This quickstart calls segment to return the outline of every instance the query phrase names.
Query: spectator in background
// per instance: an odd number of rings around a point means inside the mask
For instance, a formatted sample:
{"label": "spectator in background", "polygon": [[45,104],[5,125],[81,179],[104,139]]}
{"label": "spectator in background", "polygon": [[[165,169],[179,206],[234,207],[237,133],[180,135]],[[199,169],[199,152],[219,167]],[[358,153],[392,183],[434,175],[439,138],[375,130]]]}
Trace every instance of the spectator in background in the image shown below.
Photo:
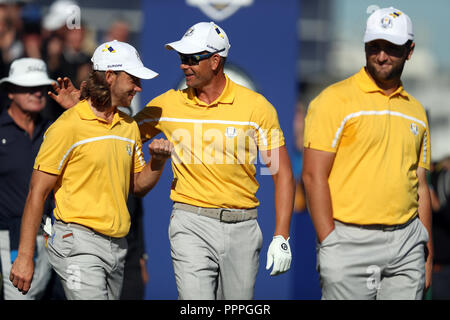
{"label": "spectator in background", "polygon": [[450,212],[450,158],[446,158],[434,165],[431,175],[431,194],[433,214],[433,229],[434,251],[433,274],[433,278],[431,290],[431,298],[434,300],[450,300]]}
{"label": "spectator in background", "polygon": [[[33,4],[25,4],[27,1],[0,1],[0,78],[6,77],[9,69],[10,64],[13,60],[24,57],[41,58],[40,12],[40,7]],[[4,91],[1,94],[2,103],[8,101]]]}
{"label": "spectator in background", "polygon": [[130,33],[130,25],[127,20],[121,17],[117,17],[111,25],[105,35],[104,40],[106,42],[114,40],[125,42],[129,41]]}
{"label": "spectator in background", "polygon": [[9,69],[9,66],[12,61],[22,57],[26,57],[41,58],[40,49],[40,8],[34,4],[29,4],[30,1],[0,0],[0,49],[1,53],[0,58],[0,77],[5,77]]}
{"label": "spectator in background", "polygon": [[36,22],[30,21],[25,26],[24,33],[22,37],[22,41],[24,48],[24,57],[28,57],[40,59],[42,58],[42,38],[40,32],[40,26]]}
{"label": "spectator in background", "polygon": [[20,12],[22,5],[17,1],[0,1],[0,73],[1,71],[0,77],[6,77],[8,72],[10,63],[14,60],[23,56],[23,45],[20,39],[23,24],[21,19]]}
{"label": "spectator in background", "polygon": [[[36,238],[37,255],[35,257],[36,270],[33,277],[33,286],[28,295],[24,296],[15,288],[9,280],[9,275],[11,264],[17,255],[21,220],[35,158],[42,142],[44,133],[51,123],[39,115],[46,105],[46,94],[52,81],[47,75],[45,63],[41,60],[32,58],[21,58],[13,62],[8,77],[0,80],[0,87],[6,91],[10,102],[8,108],[4,108],[0,114],[0,248],[4,290],[4,298],[8,300],[31,299],[37,299],[41,298],[52,275],[52,271],[44,245],[44,237],[41,229]],[[46,201],[44,212],[46,216],[50,216],[52,207],[50,196]]]}
{"label": "spectator in background", "polygon": [[[50,77],[57,78],[63,75],[71,80],[75,85],[79,87],[82,81],[86,80],[91,70],[90,56],[93,54],[85,48],[86,34],[86,29],[81,20],[81,10],[76,2],[68,0],[58,0],[51,5],[48,12],[44,17],[42,22],[43,44],[43,50],[42,54],[43,58],[48,64]],[[52,100],[45,112],[45,116],[54,121],[65,109],[53,101]]]}

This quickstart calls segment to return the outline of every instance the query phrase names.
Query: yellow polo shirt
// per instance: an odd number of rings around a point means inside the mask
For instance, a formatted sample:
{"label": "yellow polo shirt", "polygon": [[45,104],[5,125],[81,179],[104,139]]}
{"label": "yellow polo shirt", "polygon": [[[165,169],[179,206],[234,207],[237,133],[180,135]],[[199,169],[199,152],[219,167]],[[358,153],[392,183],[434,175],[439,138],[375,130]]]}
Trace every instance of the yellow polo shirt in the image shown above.
{"label": "yellow polo shirt", "polygon": [[130,224],[130,218],[126,203],[129,192],[132,173],[141,172],[145,164],[141,149],[142,145],[138,127],[132,118],[120,112],[116,112],[111,125],[102,119],[95,116],[87,101],[84,100],[65,112],[48,128],[39,152],[35,161],[34,169],[59,176],[54,190],[56,206],[54,212],[55,218],[67,223],[72,222],[91,228],[102,234],[113,237],[123,237],[129,232]]}
{"label": "yellow polo shirt", "polygon": [[369,77],[363,67],[358,73],[327,88],[310,103],[305,123],[304,147],[336,153],[329,180],[334,218],[343,222],[359,224],[380,224],[391,225],[405,223],[418,213],[418,180],[416,171],[418,166],[429,169],[430,165],[430,137],[426,113],[422,105],[400,86],[392,95],[386,96]]}
{"label": "yellow polo shirt", "polygon": [[259,186],[256,177],[257,150],[271,150],[284,145],[284,137],[279,125],[276,110],[263,96],[233,82],[227,78],[225,87],[221,95],[212,103],[208,105],[197,98],[193,89],[171,90],[153,99],[135,118],[138,123],[143,141],[153,137],[161,131],[174,145],[176,155],[172,157],[172,166],[174,177],[171,190],[171,200],[202,207],[251,208],[258,206],[259,202],[255,195]]}

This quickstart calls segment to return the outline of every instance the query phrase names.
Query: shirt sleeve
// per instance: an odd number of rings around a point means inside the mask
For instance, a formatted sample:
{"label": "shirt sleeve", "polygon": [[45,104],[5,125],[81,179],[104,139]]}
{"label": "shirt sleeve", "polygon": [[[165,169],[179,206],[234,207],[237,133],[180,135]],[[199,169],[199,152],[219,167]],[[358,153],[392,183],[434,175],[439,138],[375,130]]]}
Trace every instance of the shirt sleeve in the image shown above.
{"label": "shirt sleeve", "polygon": [[304,139],[304,147],[335,153],[338,147],[340,139],[342,135],[344,121],[342,114],[343,105],[337,96],[328,90],[323,92],[310,103],[305,120]]}
{"label": "shirt sleeve", "polygon": [[57,120],[49,127],[44,135],[44,138],[34,164],[34,169],[52,174],[59,175],[64,168],[73,150],[77,146],[74,142],[74,134],[71,126],[64,122]]}
{"label": "shirt sleeve", "polygon": [[152,138],[161,132],[159,125],[159,121],[161,117],[163,104],[160,97],[156,97],[147,104],[147,106],[134,116],[134,118],[138,125],[143,143]]}
{"label": "shirt sleeve", "polygon": [[425,170],[430,170],[431,154],[430,134],[428,121],[426,119],[425,124],[426,122],[426,127],[422,140],[421,150],[420,155],[419,162],[418,166],[427,169]]}
{"label": "shirt sleeve", "polygon": [[142,171],[146,163],[143,155],[142,148],[142,142],[137,124],[136,125],[136,135],[135,139],[136,143],[135,142],[134,162],[134,173],[137,173]]}
{"label": "shirt sleeve", "polygon": [[252,115],[251,119],[252,123],[250,124],[256,128],[255,136],[258,149],[264,151],[275,149],[280,147],[285,144],[284,137],[283,133],[280,127],[278,117],[276,110],[271,103],[267,101],[264,97],[260,96],[258,100],[257,99],[255,110]]}

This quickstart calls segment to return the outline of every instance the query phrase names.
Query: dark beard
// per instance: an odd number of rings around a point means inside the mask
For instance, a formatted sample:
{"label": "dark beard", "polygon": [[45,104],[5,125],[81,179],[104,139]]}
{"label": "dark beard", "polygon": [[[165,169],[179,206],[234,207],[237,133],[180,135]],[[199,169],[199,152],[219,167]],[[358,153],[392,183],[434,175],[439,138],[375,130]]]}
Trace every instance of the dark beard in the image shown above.
{"label": "dark beard", "polygon": [[374,66],[367,61],[366,64],[367,70],[374,79],[375,81],[380,82],[391,81],[397,79],[399,80],[402,74],[406,60],[403,63],[397,66],[393,66],[392,70],[387,74],[379,73]]}

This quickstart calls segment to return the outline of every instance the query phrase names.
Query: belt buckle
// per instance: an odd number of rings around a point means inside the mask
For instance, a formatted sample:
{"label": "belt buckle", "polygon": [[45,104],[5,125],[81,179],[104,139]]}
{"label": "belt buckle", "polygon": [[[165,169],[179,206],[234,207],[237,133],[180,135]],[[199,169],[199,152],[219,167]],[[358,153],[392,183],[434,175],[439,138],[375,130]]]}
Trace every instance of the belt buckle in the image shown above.
{"label": "belt buckle", "polygon": [[229,221],[224,221],[223,218],[223,213],[225,212],[229,212],[233,211],[225,208],[224,208],[220,211],[219,220],[222,222],[227,222]]}

